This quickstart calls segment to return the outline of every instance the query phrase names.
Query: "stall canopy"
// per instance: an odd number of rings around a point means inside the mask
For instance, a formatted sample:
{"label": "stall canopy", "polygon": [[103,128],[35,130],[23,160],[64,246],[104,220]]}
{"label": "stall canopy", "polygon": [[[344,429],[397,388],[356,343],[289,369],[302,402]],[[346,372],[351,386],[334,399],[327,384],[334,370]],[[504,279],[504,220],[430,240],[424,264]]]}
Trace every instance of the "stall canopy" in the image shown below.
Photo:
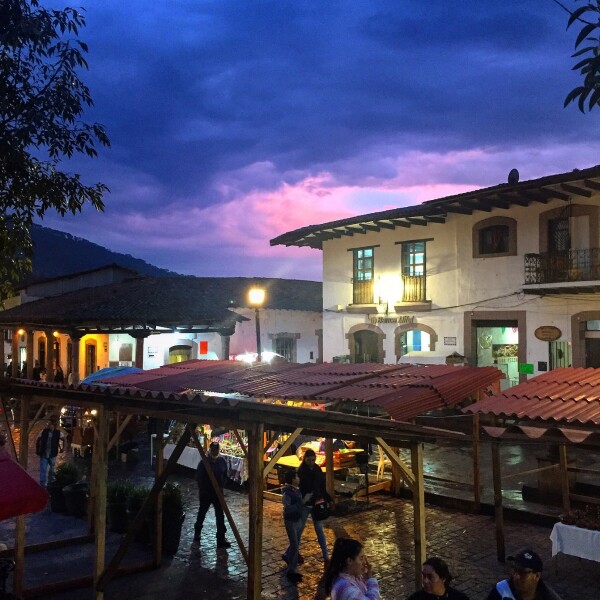
{"label": "stall canopy", "polygon": [[493,414],[493,415],[548,422],[549,421],[590,426],[600,425],[600,369],[590,368],[576,368],[570,367],[557,369],[544,373],[516,386],[510,388],[499,394],[488,397],[464,409],[463,412]]}
{"label": "stall canopy", "polygon": [[0,520],[6,519],[43,510],[47,506],[48,497],[47,493],[19,464],[14,461],[4,449],[0,447],[0,503]]}
{"label": "stall canopy", "polygon": [[479,392],[498,382],[504,375],[494,367],[468,367],[437,365],[387,365],[367,363],[363,364],[303,364],[283,363],[253,366],[230,361],[206,361],[192,360],[147,371],[142,373],[110,377],[100,380],[105,384],[164,393],[181,393],[185,392],[231,394],[273,401],[294,401],[307,402],[340,410],[340,405],[348,402],[361,404],[387,414],[396,420],[407,420],[431,410],[451,408],[469,398],[476,398]]}

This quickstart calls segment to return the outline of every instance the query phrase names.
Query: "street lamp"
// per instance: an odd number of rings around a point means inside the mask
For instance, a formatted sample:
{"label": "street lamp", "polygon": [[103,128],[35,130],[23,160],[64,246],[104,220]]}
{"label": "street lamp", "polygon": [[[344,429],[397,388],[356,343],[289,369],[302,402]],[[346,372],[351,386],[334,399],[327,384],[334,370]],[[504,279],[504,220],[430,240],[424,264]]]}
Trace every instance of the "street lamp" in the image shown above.
{"label": "street lamp", "polygon": [[265,290],[260,288],[254,288],[249,291],[248,298],[251,305],[255,307],[256,338],[257,354],[257,359],[259,363],[262,362],[262,353],[260,331],[260,319],[259,308],[263,305],[265,298]]}

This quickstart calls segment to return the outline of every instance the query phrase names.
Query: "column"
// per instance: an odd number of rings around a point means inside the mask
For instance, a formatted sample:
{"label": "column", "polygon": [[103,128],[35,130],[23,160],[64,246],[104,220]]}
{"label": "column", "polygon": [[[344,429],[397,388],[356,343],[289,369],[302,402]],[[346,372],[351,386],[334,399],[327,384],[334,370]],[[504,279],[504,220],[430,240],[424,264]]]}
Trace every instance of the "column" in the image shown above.
{"label": "column", "polygon": [[56,364],[54,350],[54,339],[53,330],[52,329],[48,330],[45,330],[46,340],[46,381],[53,381]]}
{"label": "column", "polygon": [[27,370],[26,377],[29,379],[33,379],[33,370],[35,362],[34,357],[34,330],[27,330],[26,335],[27,335],[26,344],[26,354]]}
{"label": "column", "polygon": [[83,336],[79,331],[73,331],[68,333],[72,343],[71,363],[72,365],[72,376],[71,383],[74,385],[78,385],[80,381],[79,359],[80,353],[80,341]]}
{"label": "column", "polygon": [[134,338],[136,342],[135,353],[135,367],[142,369],[144,368],[144,339],[150,335],[150,332],[146,331],[130,332],[129,335]]}
{"label": "column", "polygon": [[230,342],[231,336],[227,335],[221,334],[221,360],[229,360],[230,352]]}
{"label": "column", "polygon": [[18,328],[16,327],[12,329],[12,367],[11,376],[16,378],[20,376],[19,372],[20,368],[19,361],[19,339]]}

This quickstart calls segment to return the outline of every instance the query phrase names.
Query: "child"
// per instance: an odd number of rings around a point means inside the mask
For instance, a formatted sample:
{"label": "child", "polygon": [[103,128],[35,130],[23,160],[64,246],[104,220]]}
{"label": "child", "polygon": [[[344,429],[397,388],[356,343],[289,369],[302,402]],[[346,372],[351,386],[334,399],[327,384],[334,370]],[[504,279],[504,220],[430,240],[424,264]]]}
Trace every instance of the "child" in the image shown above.
{"label": "child", "polygon": [[284,522],[289,541],[289,546],[282,558],[288,564],[286,576],[292,583],[296,584],[302,580],[302,575],[297,572],[299,544],[302,531],[302,519],[304,503],[299,488],[299,479],[296,470],[294,469],[286,472],[284,476],[285,485],[282,491],[283,513]]}

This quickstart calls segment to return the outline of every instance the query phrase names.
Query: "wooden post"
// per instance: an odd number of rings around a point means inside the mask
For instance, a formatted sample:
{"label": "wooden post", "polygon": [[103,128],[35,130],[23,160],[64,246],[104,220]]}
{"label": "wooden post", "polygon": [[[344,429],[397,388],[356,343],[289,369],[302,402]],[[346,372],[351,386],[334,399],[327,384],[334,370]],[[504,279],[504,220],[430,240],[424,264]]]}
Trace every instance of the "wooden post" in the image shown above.
{"label": "wooden post", "polygon": [[[394,497],[400,497],[401,493],[401,489],[403,485],[403,481],[402,472],[396,463],[392,459],[391,472],[391,492]],[[391,449],[396,456],[399,456],[399,447],[392,447]]]}
{"label": "wooden post", "polygon": [[327,493],[332,497],[330,498],[335,498],[334,479],[334,471],[333,448],[333,440],[330,436],[325,439],[325,454],[326,460],[325,464],[326,470],[325,476],[326,482],[326,489]]}
{"label": "wooden post", "polygon": [[565,443],[561,443],[559,446],[560,468],[562,502],[564,511],[568,513],[570,510],[570,491],[569,487],[568,464],[567,447]]}
{"label": "wooden post", "polygon": [[94,462],[94,471],[93,475],[95,492],[94,521],[95,544],[94,587],[94,600],[103,600],[104,592],[96,587],[104,570],[106,545],[106,508],[107,498],[106,494],[107,474],[108,418],[103,405],[99,405],[97,409],[97,420],[98,424],[93,452]]}
{"label": "wooden post", "polygon": [[[162,538],[162,499],[163,495],[161,490],[158,494],[155,507],[154,520],[154,553],[153,562],[156,569],[161,565],[163,541]],[[155,476],[155,484],[161,476],[164,469],[164,458],[163,453],[164,439],[163,432],[165,423],[163,419],[158,419],[156,425],[157,432],[156,445]]]}
{"label": "wooden post", "polygon": [[12,351],[11,376],[15,378],[20,377],[19,350],[19,338],[18,327],[12,328]]}
{"label": "wooden post", "polygon": [[[22,515],[16,518],[15,545],[14,557],[15,563],[15,568],[13,578],[13,594],[18,598],[23,597],[24,585],[24,565],[25,543],[25,517]],[[28,465],[28,434],[27,436],[28,426],[29,398],[22,398],[21,403],[20,428],[19,454],[18,459],[21,466],[26,470]]]}
{"label": "wooden post", "polygon": [[264,425],[254,423],[248,431],[248,462],[250,487],[249,492],[249,542],[248,551],[249,557],[247,587],[247,600],[261,600],[262,584],[262,554],[263,532],[263,470],[264,466],[262,454],[263,442],[263,433]]}
{"label": "wooden post", "polygon": [[27,367],[25,375],[27,379],[33,379],[33,370],[35,362],[34,359],[34,330],[27,330],[26,335],[26,357]]}
{"label": "wooden post", "polygon": [[492,457],[494,499],[495,521],[496,532],[497,556],[499,562],[505,563],[505,543],[503,525],[503,510],[502,487],[501,476],[500,453],[500,443],[495,441],[491,443]]}
{"label": "wooden post", "polygon": [[481,507],[481,502],[480,491],[481,487],[480,476],[480,413],[474,413],[472,419],[472,447],[473,469],[473,489],[474,511],[479,514]]}
{"label": "wooden post", "polygon": [[423,453],[424,445],[421,443],[413,443],[411,446],[411,469],[415,478],[415,482],[412,488],[414,523],[415,561],[415,585],[416,589],[421,589],[422,585],[421,570],[421,566],[426,559],[426,537],[425,514],[424,485],[423,460]]}

